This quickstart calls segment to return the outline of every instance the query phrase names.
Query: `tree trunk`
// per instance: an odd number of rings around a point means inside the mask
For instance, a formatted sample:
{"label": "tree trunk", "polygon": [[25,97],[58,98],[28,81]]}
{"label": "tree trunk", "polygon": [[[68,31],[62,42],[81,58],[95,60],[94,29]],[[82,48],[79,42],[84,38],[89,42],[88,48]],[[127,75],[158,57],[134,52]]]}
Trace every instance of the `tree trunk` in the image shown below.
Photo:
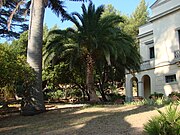
{"label": "tree trunk", "polygon": [[31,11],[29,28],[28,39],[27,59],[27,61],[32,68],[35,72],[36,74],[36,79],[35,84],[30,90],[28,97],[25,97],[24,102],[21,107],[21,111],[22,115],[32,115],[43,112],[45,111],[45,107],[43,98],[42,87],[42,47],[43,29],[43,25],[45,9],[44,0],[32,0],[31,3]]}
{"label": "tree trunk", "polygon": [[97,95],[96,96],[96,91],[94,89],[94,74],[93,76],[94,65],[93,60],[91,54],[88,54],[86,58],[87,65],[86,70],[86,84],[87,90],[90,96],[90,102],[96,102],[100,101]]}
{"label": "tree trunk", "polygon": [[106,96],[104,90],[104,81],[101,82],[100,78],[99,80],[99,88],[102,98],[103,101],[107,102]]}

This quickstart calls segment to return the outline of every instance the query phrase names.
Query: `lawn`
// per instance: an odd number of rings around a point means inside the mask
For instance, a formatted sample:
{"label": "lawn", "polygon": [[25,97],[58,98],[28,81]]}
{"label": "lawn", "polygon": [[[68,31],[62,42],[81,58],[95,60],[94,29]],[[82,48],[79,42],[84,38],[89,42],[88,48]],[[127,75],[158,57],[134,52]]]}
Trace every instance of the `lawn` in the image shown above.
{"label": "lawn", "polygon": [[[127,105],[125,106],[115,105],[96,106],[88,107],[74,106],[62,105],[57,105],[53,106],[48,106],[49,111],[38,115],[32,116],[20,116],[19,113],[14,113],[9,116],[4,117],[0,117],[0,134],[3,135],[62,135],[139,135],[143,134],[143,124],[149,120],[151,116],[157,115],[159,113],[151,106],[145,106]],[[161,110],[165,110],[162,106]]]}

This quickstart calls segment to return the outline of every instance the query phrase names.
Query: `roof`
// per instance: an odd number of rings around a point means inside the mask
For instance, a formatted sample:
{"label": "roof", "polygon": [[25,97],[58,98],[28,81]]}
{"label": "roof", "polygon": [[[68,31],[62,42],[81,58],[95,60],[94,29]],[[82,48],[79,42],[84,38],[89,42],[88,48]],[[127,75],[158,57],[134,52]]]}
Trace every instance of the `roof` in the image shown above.
{"label": "roof", "polygon": [[172,1],[170,0],[156,0],[150,7],[151,9],[161,5],[169,1]]}

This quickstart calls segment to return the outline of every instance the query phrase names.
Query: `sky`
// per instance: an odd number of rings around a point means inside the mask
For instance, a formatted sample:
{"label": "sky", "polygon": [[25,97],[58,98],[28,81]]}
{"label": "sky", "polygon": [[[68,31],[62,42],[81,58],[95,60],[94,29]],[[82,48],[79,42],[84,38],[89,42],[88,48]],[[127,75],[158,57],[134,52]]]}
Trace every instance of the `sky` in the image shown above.
{"label": "sky", "polygon": [[[96,8],[101,5],[105,5],[112,4],[112,5],[115,9],[119,11],[123,14],[127,15],[131,15],[135,10],[136,8],[139,4],[141,0],[92,0],[92,1]],[[59,18],[54,14],[53,14],[51,10],[47,8],[45,12],[45,16],[44,21],[48,27],[48,28],[52,28],[53,26],[57,24],[57,26],[61,29],[66,29],[67,27],[71,27],[74,25],[71,22],[67,21],[62,22],[61,19],[62,19],[61,17]],[[81,13],[81,8],[82,2],[75,2],[68,0],[66,0],[64,4],[68,13],[75,12]],[[149,8],[156,0],[145,0]],[[0,40],[0,44],[8,40],[7,39],[1,38]],[[148,10],[151,14],[151,10],[149,9]],[[89,3],[85,4],[88,5],[88,4]]]}
{"label": "sky", "polygon": [[[127,15],[131,15],[139,4],[141,0],[92,0],[93,4],[95,4],[95,7],[97,7],[103,4],[105,5],[112,4],[115,9],[119,11],[123,14]],[[65,28],[73,26],[73,24],[67,21],[64,21],[62,24],[61,18],[56,17],[51,11],[50,9],[46,9],[45,14],[44,22],[47,24],[48,28],[50,28],[57,24],[60,29],[65,29]],[[77,2],[69,1],[67,0],[64,4],[68,13],[75,12],[81,13],[81,8],[82,2]],[[156,0],[145,0],[149,8]],[[147,10],[151,13],[150,9]]]}

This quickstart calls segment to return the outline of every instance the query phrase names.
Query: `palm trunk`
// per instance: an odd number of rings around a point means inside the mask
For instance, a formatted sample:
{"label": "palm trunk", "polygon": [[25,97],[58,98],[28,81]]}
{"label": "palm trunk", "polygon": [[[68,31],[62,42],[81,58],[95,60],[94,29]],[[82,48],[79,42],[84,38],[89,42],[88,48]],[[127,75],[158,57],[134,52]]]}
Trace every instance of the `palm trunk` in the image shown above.
{"label": "palm trunk", "polygon": [[28,42],[27,57],[27,61],[32,68],[35,72],[36,74],[36,78],[35,85],[31,88],[30,89],[30,94],[28,98],[26,97],[24,106],[22,106],[22,110],[21,111],[23,115],[31,115],[45,111],[45,107],[43,98],[42,87],[42,45],[43,31],[43,27],[44,15],[45,9],[44,0],[32,0],[31,10],[31,14],[28,37]]}
{"label": "palm trunk", "polygon": [[92,102],[96,102],[100,101],[97,95],[96,96],[96,91],[94,89],[94,74],[93,76],[94,65],[92,56],[89,54],[88,54],[86,58],[87,64],[86,71],[87,69],[86,74],[86,84],[87,90],[89,93],[90,97],[90,101]]}

